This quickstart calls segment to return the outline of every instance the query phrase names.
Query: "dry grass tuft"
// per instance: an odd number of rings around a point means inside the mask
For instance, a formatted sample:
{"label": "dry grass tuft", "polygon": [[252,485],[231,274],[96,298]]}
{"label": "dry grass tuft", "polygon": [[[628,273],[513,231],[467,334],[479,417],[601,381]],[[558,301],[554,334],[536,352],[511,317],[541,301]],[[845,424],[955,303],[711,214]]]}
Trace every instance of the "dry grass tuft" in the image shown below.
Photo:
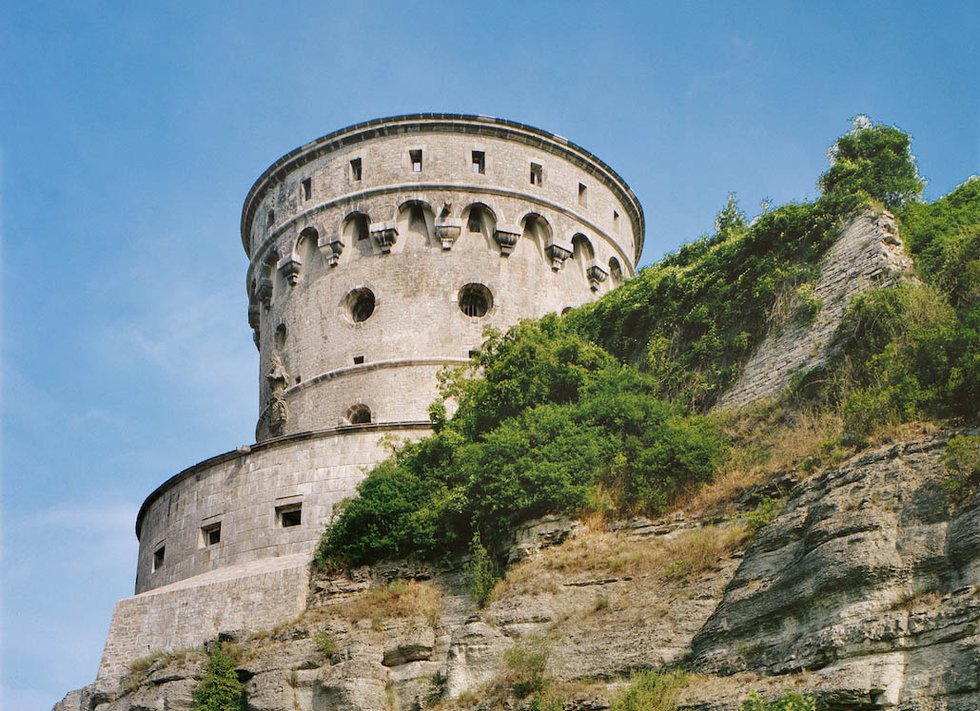
{"label": "dry grass tuft", "polygon": [[519,594],[556,593],[561,589],[557,579],[578,576],[599,577],[656,576],[673,582],[685,582],[702,573],[718,569],[724,560],[748,542],[748,531],[741,523],[687,530],[670,538],[632,539],[611,532],[587,530],[560,546],[546,551],[513,567],[495,589],[494,598],[498,600]]}
{"label": "dry grass tuft", "polygon": [[380,621],[387,619],[401,619],[415,617],[423,617],[433,625],[437,623],[441,607],[442,596],[440,591],[431,584],[412,580],[408,581],[398,579],[380,588],[375,588],[344,602],[328,606],[323,610],[331,616],[336,616],[353,623],[362,620]]}
{"label": "dry grass tuft", "polygon": [[726,465],[712,481],[678,504],[690,511],[706,514],[726,513],[732,503],[746,492],[770,480],[780,473],[799,467],[806,471],[815,470],[818,465],[833,465],[839,463],[847,452],[835,444],[844,425],[839,413],[830,411],[789,413],[777,404],[765,403],[738,411],[715,414],[720,424],[733,441],[732,453]]}

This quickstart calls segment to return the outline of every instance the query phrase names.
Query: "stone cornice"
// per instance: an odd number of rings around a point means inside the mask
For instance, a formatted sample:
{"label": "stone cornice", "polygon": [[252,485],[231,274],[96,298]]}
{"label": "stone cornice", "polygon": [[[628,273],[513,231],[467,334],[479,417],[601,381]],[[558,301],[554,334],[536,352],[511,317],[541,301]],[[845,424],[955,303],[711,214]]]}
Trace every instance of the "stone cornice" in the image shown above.
{"label": "stone cornice", "polygon": [[[246,290],[251,282],[256,266],[261,263],[261,257],[272,244],[298,223],[306,223],[312,216],[348,203],[352,204],[361,199],[367,199],[380,195],[396,193],[411,194],[416,196],[429,191],[446,191],[499,196],[517,199],[549,209],[572,218],[589,228],[596,237],[600,238],[609,245],[621,259],[630,277],[635,274],[635,260],[627,255],[617,241],[586,217],[555,202],[513,189],[455,183],[433,182],[429,183],[409,183],[378,187],[346,194],[303,210],[282,223],[258,246],[250,260],[246,275]],[[638,258],[641,246],[637,247]]]}

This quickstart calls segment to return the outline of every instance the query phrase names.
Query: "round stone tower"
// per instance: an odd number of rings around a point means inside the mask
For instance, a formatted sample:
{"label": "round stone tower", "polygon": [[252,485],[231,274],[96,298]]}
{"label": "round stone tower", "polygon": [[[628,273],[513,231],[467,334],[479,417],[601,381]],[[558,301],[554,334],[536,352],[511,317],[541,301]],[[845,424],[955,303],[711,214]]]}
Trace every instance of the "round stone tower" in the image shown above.
{"label": "round stone tower", "polygon": [[639,203],[625,182],[601,160],[563,138],[519,123],[477,116],[426,114],[376,120],[348,127],[296,149],[275,162],[254,184],[244,204],[241,232],[248,258],[249,319],[260,354],[260,411],[256,434],[257,441],[298,432],[361,423],[424,422],[436,391],[436,374],[443,366],[466,362],[487,324],[501,327],[584,303],[631,275],[642,246],[643,218]]}
{"label": "round stone tower", "polygon": [[501,328],[593,300],[633,274],[644,234],[643,211],[628,185],[596,156],[557,135],[507,120],[452,114],[421,114],[368,121],[324,136],[279,158],[254,184],[244,203],[240,234],[250,262],[246,278],[249,320],[260,355],[260,397],[256,444],[213,457],[171,477],[146,499],[135,523],[140,544],[136,588],[137,594],[221,569],[222,580],[269,573],[268,565],[304,567],[336,503],[350,495],[371,466],[390,454],[382,438],[413,439],[429,433],[428,407],[437,395],[437,373],[445,366],[467,362],[488,324]]}

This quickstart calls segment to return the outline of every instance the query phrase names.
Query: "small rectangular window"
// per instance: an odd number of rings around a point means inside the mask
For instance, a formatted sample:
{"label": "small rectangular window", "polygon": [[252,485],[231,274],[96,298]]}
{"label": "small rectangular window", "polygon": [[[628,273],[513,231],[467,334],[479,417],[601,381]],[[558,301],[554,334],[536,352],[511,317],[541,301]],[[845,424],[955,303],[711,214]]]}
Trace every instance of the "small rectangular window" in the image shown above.
{"label": "small rectangular window", "polygon": [[538,186],[542,185],[543,181],[543,170],[542,165],[532,162],[530,168],[530,184]]}
{"label": "small rectangular window", "polygon": [[613,223],[614,231],[618,231],[620,226],[619,222],[620,216],[617,210],[613,210]]}
{"label": "small rectangular window", "polygon": [[414,149],[410,151],[410,158],[413,172],[422,172],[422,149]]}
{"label": "small rectangular window", "polygon": [[365,361],[365,356],[361,355],[358,355],[353,357],[353,363],[356,364],[363,364]]}
{"label": "small rectangular window", "polygon": [[300,526],[302,522],[302,504],[290,504],[276,507],[276,516],[279,526],[284,528],[291,527]]}
{"label": "small rectangular window", "polygon": [[153,554],[152,569],[154,571],[156,571],[162,567],[164,563],[165,557],[165,546],[161,546],[155,550]]}
{"label": "small rectangular window", "polygon": [[203,526],[202,525],[201,532],[200,547],[203,548],[217,545],[221,540],[221,522],[217,522]]}
{"label": "small rectangular window", "polygon": [[362,161],[359,157],[350,161],[350,182],[359,182],[362,178]]}
{"label": "small rectangular window", "polygon": [[306,178],[301,181],[303,196],[304,201],[311,199],[312,195],[312,182],[311,178]]}
{"label": "small rectangular window", "polygon": [[584,184],[580,183],[578,185],[578,199],[579,205],[583,206],[587,206],[587,188]]}
{"label": "small rectangular window", "polygon": [[272,226],[275,221],[275,210],[270,209],[267,214],[267,226]]}
{"label": "small rectangular window", "polygon": [[485,174],[485,151],[472,151],[472,172],[475,174]]}

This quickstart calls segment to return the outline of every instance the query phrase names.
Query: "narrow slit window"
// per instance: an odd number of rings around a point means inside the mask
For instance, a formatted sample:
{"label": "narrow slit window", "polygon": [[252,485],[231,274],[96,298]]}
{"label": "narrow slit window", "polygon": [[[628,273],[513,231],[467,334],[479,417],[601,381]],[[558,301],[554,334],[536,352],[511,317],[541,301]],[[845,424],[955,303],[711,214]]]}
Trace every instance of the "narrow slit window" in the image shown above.
{"label": "narrow slit window", "polygon": [[620,225],[620,216],[617,210],[613,210],[613,224],[614,230],[618,232]]}
{"label": "narrow slit window", "polygon": [[312,198],[312,182],[311,178],[306,178],[301,181],[304,202]]}
{"label": "narrow slit window", "polygon": [[214,546],[220,543],[221,539],[221,522],[217,522],[201,527],[201,547],[204,548]]}
{"label": "narrow slit window", "polygon": [[410,158],[412,166],[412,171],[417,173],[422,171],[422,149],[415,149],[410,151]]}
{"label": "narrow slit window", "polygon": [[152,570],[155,571],[159,570],[164,564],[165,558],[165,546],[161,546],[153,552]]}
{"label": "narrow slit window", "polygon": [[485,174],[485,151],[472,151],[472,172],[475,174]]}
{"label": "narrow slit window", "polygon": [[578,202],[580,206],[587,206],[587,186],[579,182],[578,187]]}
{"label": "narrow slit window", "polygon": [[272,226],[275,221],[275,210],[270,209],[267,214],[267,226]]}
{"label": "narrow slit window", "polygon": [[359,182],[362,178],[362,161],[359,157],[350,161],[350,182]]}
{"label": "narrow slit window", "polygon": [[533,185],[539,186],[543,184],[543,170],[542,165],[532,162],[530,168],[530,184]]}
{"label": "narrow slit window", "polygon": [[279,526],[283,528],[300,526],[302,523],[302,504],[291,504],[282,506],[276,507],[276,515]]}

